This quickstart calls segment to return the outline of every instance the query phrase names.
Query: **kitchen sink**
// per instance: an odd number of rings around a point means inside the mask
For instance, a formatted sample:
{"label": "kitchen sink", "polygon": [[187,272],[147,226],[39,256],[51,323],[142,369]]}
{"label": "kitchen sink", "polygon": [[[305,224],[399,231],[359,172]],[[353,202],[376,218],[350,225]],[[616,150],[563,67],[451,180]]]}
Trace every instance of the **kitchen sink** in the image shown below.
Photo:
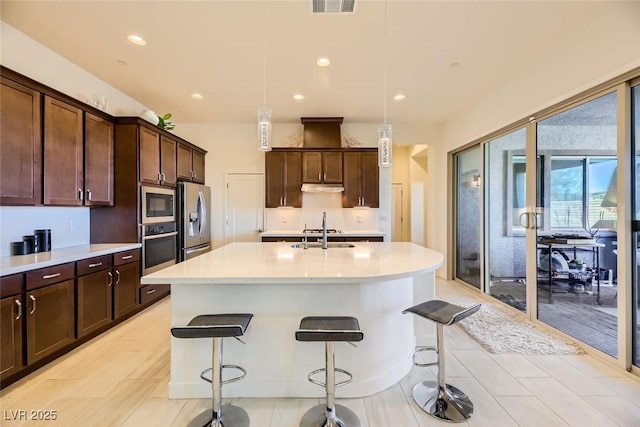
{"label": "kitchen sink", "polygon": [[[351,243],[330,242],[326,244],[328,248],[353,248],[357,246]],[[322,248],[322,243],[318,242],[310,242],[306,245],[309,249],[314,248]],[[293,248],[299,248],[304,249],[305,245],[304,243],[294,243],[290,246]]]}

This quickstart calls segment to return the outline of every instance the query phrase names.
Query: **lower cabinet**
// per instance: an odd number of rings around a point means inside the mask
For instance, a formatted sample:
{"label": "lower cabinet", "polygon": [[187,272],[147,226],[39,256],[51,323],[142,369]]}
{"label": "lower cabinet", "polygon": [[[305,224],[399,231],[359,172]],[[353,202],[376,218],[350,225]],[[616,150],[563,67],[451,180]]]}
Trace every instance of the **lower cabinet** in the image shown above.
{"label": "lower cabinet", "polygon": [[0,380],[14,374],[23,368],[23,335],[22,320],[24,313],[24,302],[20,294],[14,296],[0,299]]}
{"label": "lower cabinet", "polygon": [[116,319],[138,308],[139,304],[138,293],[140,278],[140,265],[138,261],[121,265],[114,267],[113,302],[113,318]]}
{"label": "lower cabinet", "polygon": [[160,298],[168,294],[170,290],[170,284],[155,284],[153,285],[145,285],[140,288],[140,304],[144,305]]}
{"label": "lower cabinet", "polygon": [[[112,302],[112,287],[114,280],[114,276],[111,270],[111,255],[77,262],[77,329],[78,339],[108,324],[112,321],[112,315],[113,311]],[[86,275],[91,269],[97,270]]]}
{"label": "lower cabinet", "polygon": [[30,364],[66,346],[75,340],[75,319],[74,280],[70,279],[59,283],[28,291],[26,295],[26,317],[27,363]]}

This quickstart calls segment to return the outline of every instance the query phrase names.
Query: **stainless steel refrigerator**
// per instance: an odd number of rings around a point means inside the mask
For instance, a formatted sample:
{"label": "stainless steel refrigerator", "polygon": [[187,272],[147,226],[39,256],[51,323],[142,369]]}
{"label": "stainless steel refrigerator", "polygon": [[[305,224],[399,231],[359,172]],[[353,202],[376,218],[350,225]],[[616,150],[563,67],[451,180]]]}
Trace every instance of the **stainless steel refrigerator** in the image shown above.
{"label": "stainless steel refrigerator", "polygon": [[179,252],[179,262],[190,259],[209,251],[211,250],[210,241],[210,213],[211,209],[210,196],[211,192],[210,187],[198,184],[185,182],[180,182],[178,188],[178,212]]}

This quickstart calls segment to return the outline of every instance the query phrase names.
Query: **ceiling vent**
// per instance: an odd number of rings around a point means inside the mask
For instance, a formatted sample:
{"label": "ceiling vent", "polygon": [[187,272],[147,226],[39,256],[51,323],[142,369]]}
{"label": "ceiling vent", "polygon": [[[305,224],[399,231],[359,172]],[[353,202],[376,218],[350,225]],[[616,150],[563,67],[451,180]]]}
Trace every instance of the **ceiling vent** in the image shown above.
{"label": "ceiling vent", "polygon": [[355,4],[356,0],[312,0],[312,14],[351,14],[355,13]]}

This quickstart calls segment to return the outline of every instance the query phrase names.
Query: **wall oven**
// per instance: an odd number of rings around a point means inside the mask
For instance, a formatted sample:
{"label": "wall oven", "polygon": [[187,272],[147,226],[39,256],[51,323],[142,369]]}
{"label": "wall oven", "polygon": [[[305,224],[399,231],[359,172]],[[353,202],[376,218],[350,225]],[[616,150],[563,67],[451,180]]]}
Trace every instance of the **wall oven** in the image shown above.
{"label": "wall oven", "polygon": [[167,223],[148,224],[142,226],[142,265],[143,275],[149,274],[174,264],[176,263],[177,253],[177,231],[175,222],[169,222]]}
{"label": "wall oven", "polygon": [[147,224],[162,223],[175,221],[175,189],[145,186],[141,186],[141,224]]}

